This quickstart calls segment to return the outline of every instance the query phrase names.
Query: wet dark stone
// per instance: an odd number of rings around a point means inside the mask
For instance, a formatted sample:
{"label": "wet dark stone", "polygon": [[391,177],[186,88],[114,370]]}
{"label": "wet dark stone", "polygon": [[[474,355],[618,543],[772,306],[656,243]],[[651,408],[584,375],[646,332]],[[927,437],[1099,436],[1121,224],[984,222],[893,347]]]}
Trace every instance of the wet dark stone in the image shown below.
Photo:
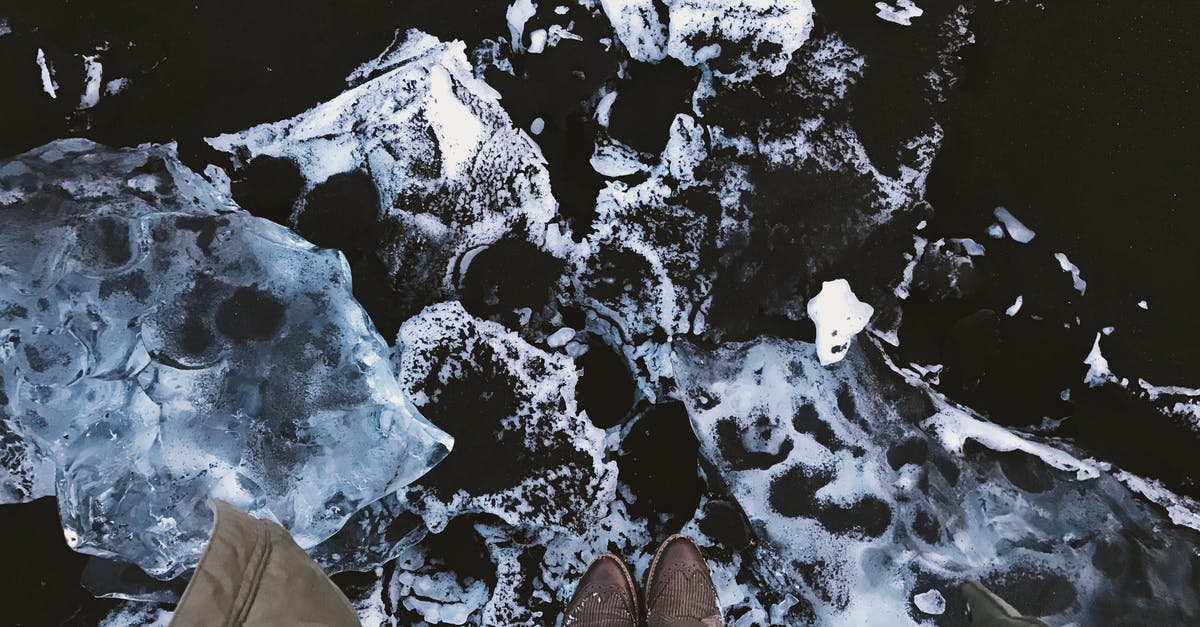
{"label": "wet dark stone", "polygon": [[356,170],[333,175],[316,186],[307,194],[305,208],[298,218],[296,228],[297,232],[318,246],[338,249],[350,255],[357,251],[372,251],[379,245],[383,232],[379,225],[380,219],[380,197],[373,181],[366,173]]}
{"label": "wet dark stone", "polygon": [[55,345],[50,345],[39,348],[29,344],[24,344],[23,349],[26,360],[31,370],[35,372],[43,372],[55,366],[64,366],[69,365],[72,360],[70,355],[61,351]]}
{"label": "wet dark stone", "polygon": [[986,373],[989,359],[1001,344],[998,315],[990,309],[983,309],[972,313],[955,322],[950,332],[944,357],[944,369],[941,377],[942,385],[951,390],[972,390],[978,387]]}
{"label": "wet dark stone", "polygon": [[[429,384],[430,389],[441,389],[436,401],[419,408],[428,419],[455,438],[455,454],[448,457],[415,482],[432,488],[442,499],[448,499],[461,489],[472,495],[492,493],[517,484],[534,462],[519,434],[501,428],[500,421],[515,414],[519,406],[508,371],[490,348],[480,346],[473,356],[472,364],[458,377],[444,385],[434,379]],[[566,451],[538,451],[541,456],[536,465],[553,464],[564,459]]]}
{"label": "wet dark stone", "polygon": [[585,411],[593,424],[601,428],[608,428],[617,424],[625,418],[633,405],[636,388],[634,380],[623,357],[599,339],[593,338],[588,344],[588,350],[575,361],[580,372],[575,389],[577,401],[581,410]]}
{"label": "wet dark stone", "polygon": [[195,232],[196,244],[206,255],[212,253],[211,246],[218,228],[229,224],[228,219],[212,216],[188,216],[176,218],[175,226],[180,229]]}
{"label": "wet dark stone", "polygon": [[952,487],[957,485],[961,471],[953,459],[941,453],[930,456],[934,466]]}
{"label": "wet dark stone", "polygon": [[769,495],[769,503],[774,510],[785,516],[792,517],[815,517],[819,510],[815,495],[817,490],[832,481],[834,474],[831,470],[819,467],[812,468],[797,464],[772,480]]}
{"label": "wet dark stone", "polygon": [[1094,545],[1091,563],[1108,577],[1117,577],[1125,570],[1126,562],[1126,550],[1120,543],[1103,540],[1099,540]]}
{"label": "wet dark stone", "polygon": [[868,537],[878,537],[886,531],[892,520],[892,510],[884,501],[872,496],[865,496],[849,506],[837,505],[823,507],[816,517],[829,531],[836,533],[853,533]]}
{"label": "wet dark stone", "polygon": [[798,408],[793,420],[793,428],[800,433],[808,433],[820,444],[832,451],[836,451],[845,447],[827,422],[821,419],[815,407],[811,405],[804,405]]}
{"label": "wet dark stone", "polygon": [[304,187],[304,180],[297,165],[291,159],[265,156],[257,156],[243,168],[234,172],[230,185],[233,198],[244,209],[254,215],[268,219],[285,226],[290,226],[290,215]]}
{"label": "wet dark stone", "polygon": [[914,518],[912,525],[912,529],[915,534],[929,544],[935,544],[941,539],[941,526],[935,518],[926,511],[919,511]]}
{"label": "wet dark stone", "polygon": [[668,58],[658,63],[653,64],[630,61],[626,68],[625,78],[616,84],[617,97],[610,110],[609,131],[614,138],[642,152],[657,155],[665,148],[668,139],[670,125],[677,113],[691,113],[692,105],[691,101],[699,75],[696,69],[687,67],[673,58]]}
{"label": "wet dark stone", "polygon": [[928,444],[926,440],[918,438],[913,438],[904,441],[890,448],[887,452],[887,461],[895,471],[908,464],[921,465],[926,461],[928,454]]}
{"label": "wet dark stone", "polygon": [[840,611],[845,609],[850,601],[849,591],[836,578],[824,560],[818,560],[813,562],[793,562],[792,567],[800,576],[804,582],[823,602],[832,606]]}
{"label": "wet dark stone", "polygon": [[668,527],[677,529],[694,515],[705,487],[698,474],[699,443],[692,428],[686,409],[682,403],[672,402],[650,406],[638,419],[622,442],[623,454],[617,458],[618,475],[630,488],[636,500],[628,506],[631,515],[652,518],[666,515]]}
{"label": "wet dark stone", "polygon": [[0,552],[11,566],[19,564],[19,568],[6,568],[0,579],[0,601],[5,609],[5,624],[20,626],[65,625],[96,625],[120,601],[113,599],[96,599],[80,585],[78,581],[89,556],[71,551],[63,538],[56,502],[52,496],[35,500],[25,504],[0,506]]}
{"label": "wet dark stone", "polygon": [[498,316],[500,322],[515,325],[516,317],[514,310],[526,307],[538,313],[551,302],[557,283],[565,271],[565,262],[544,251],[523,238],[507,237],[487,247],[472,258],[461,281],[460,299],[465,309],[471,314],[484,319],[494,319]]}
{"label": "wet dark stone", "polygon": [[217,329],[227,337],[237,340],[262,340],[271,337],[282,324],[285,316],[285,305],[268,292],[253,286],[239,288],[217,308],[215,321]]}
{"label": "wet dark stone", "polygon": [[105,279],[100,284],[98,293],[101,299],[107,299],[118,293],[123,293],[143,302],[151,295],[151,289],[143,271],[139,269],[128,273]]}
{"label": "wet dark stone", "polygon": [[1023,566],[1019,565],[1005,572],[983,578],[982,581],[988,588],[1024,614],[1041,617],[1052,616],[1070,608],[1076,603],[1077,595],[1075,587],[1065,575],[1039,566]]}
{"label": "wet dark stone", "polygon": [[112,268],[121,266],[129,262],[133,254],[133,247],[130,238],[129,225],[126,221],[107,216],[85,222],[77,231],[78,242],[84,255],[84,261],[94,268]]}
{"label": "wet dark stone", "polygon": [[739,471],[754,469],[764,470],[784,461],[795,446],[791,440],[784,440],[779,446],[778,451],[770,451],[750,450],[746,445],[745,435],[738,420],[730,418],[719,421],[716,426],[717,445],[723,458],[732,470]]}
{"label": "wet dark stone", "polygon": [[1044,492],[1054,487],[1056,482],[1051,470],[1046,464],[1036,457],[1020,451],[996,452],[999,459],[999,464],[1006,478],[1015,485],[1023,490],[1033,493],[1039,493]]}
{"label": "wet dark stone", "polygon": [[736,505],[725,501],[714,500],[707,503],[698,522],[698,526],[703,533],[729,550],[738,551],[748,547],[753,541],[752,533],[744,514]]}

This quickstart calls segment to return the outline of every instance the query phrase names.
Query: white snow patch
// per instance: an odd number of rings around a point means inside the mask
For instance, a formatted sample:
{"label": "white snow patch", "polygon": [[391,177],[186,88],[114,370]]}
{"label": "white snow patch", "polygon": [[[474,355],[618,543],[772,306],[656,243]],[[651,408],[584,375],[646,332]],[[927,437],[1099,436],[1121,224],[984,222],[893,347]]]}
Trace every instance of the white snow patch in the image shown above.
{"label": "white snow patch", "polygon": [[873,307],[858,300],[845,279],[824,282],[821,291],[807,303],[807,311],[816,328],[816,341],[818,356],[822,365],[829,365],[843,359],[853,337],[864,329],[874,311]]}
{"label": "white snow patch", "polygon": [[1060,265],[1063,270],[1070,273],[1072,277],[1074,287],[1081,295],[1085,293],[1087,282],[1081,277],[1081,273],[1079,268],[1069,260],[1065,253],[1059,252],[1054,254]]}
{"label": "white snow patch", "polygon": [[667,40],[667,28],[659,19],[653,0],[601,0],[600,4],[612,25],[617,36],[632,58],[639,61],[655,63],[666,58]]}
{"label": "white snow patch", "polygon": [[993,212],[994,216],[1003,224],[1009,235],[1013,240],[1022,243],[1029,243],[1037,234],[1025,225],[1004,207],[996,207]]}
{"label": "white snow patch", "polygon": [[83,109],[94,107],[98,102],[100,98],[100,89],[103,69],[99,59],[98,55],[85,55],[83,58],[85,76],[84,93],[81,95],[79,107]]}
{"label": "white snow patch", "polygon": [[883,2],[876,2],[875,6],[878,11],[877,15],[880,19],[904,26],[910,26],[913,18],[920,17],[924,11],[920,8],[911,0],[895,0],[895,3]]}
{"label": "white snow patch", "polygon": [[1023,304],[1023,295],[1018,295],[1015,300],[1013,304],[1005,310],[1005,314],[1010,317],[1014,316],[1018,313],[1021,308]]}
{"label": "white snow patch", "polygon": [[1125,471],[1117,471],[1112,475],[1131,489],[1153,502],[1166,509],[1173,523],[1200,531],[1200,503],[1193,499],[1176,494],[1164,487],[1159,481],[1143,478]]}
{"label": "white snow patch", "polygon": [[923,593],[914,595],[913,600],[917,608],[924,613],[932,615],[942,615],[946,609],[946,601],[940,592],[934,588]]}
{"label": "white snow patch", "polygon": [[47,60],[43,51],[40,47],[37,51],[36,61],[40,69],[41,78],[43,90],[52,98],[57,98],[57,94],[58,84],[54,81],[52,65]]}

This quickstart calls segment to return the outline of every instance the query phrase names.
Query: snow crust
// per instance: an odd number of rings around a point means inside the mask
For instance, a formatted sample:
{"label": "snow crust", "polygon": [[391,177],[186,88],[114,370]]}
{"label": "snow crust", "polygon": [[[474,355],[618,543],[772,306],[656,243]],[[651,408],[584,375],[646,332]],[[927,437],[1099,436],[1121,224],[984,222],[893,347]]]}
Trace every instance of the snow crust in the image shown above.
{"label": "snow crust", "polygon": [[1026,226],[1009,211],[1003,207],[996,207],[993,212],[995,216],[1003,225],[1009,236],[1015,241],[1021,243],[1029,243],[1036,236],[1035,232]]}

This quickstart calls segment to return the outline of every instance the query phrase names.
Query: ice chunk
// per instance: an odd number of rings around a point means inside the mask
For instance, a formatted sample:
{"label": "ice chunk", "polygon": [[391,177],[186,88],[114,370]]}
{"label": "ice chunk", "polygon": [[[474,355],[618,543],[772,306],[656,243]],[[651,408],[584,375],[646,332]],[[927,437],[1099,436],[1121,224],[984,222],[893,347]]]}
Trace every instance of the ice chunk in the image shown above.
{"label": "ice chunk", "polygon": [[1004,207],[996,207],[993,212],[994,216],[1001,222],[1011,238],[1020,243],[1029,243],[1035,236],[1035,232],[1026,226]]}
{"label": "ice chunk", "polygon": [[1015,300],[1005,311],[1005,314],[1010,317],[1015,316],[1019,312],[1023,305],[1023,296],[1018,294]]}
{"label": "ice chunk", "polygon": [[944,613],[946,609],[946,602],[944,598],[938,590],[934,589],[922,593],[914,595],[913,600],[919,610],[927,614],[934,615],[940,615]]}
{"label": "ice chunk", "polygon": [[764,73],[777,76],[783,73],[794,52],[804,44],[812,30],[814,10],[810,0],[680,0],[667,3],[667,24],[662,23],[655,1],[647,0],[601,0],[601,4],[619,39],[634,59],[647,62],[657,62],[669,55],[692,67],[720,57],[723,62],[714,72],[731,81],[744,81]]}
{"label": "ice chunk", "polygon": [[53,70],[47,60],[43,49],[39,48],[36,55],[36,62],[39,68],[43,90],[46,93],[52,98],[57,98],[57,92],[58,86],[53,77]]}
{"label": "ice chunk", "polygon": [[845,279],[824,282],[821,291],[807,303],[807,311],[816,328],[817,350],[821,363],[827,365],[840,361],[844,356],[854,336],[865,328],[874,311],[871,306],[858,300]]}
{"label": "ice chunk", "polygon": [[520,51],[524,48],[522,42],[526,22],[536,14],[536,4],[530,0],[515,0],[506,10],[506,17],[513,50]]}
{"label": "ice chunk", "polygon": [[619,39],[634,60],[654,63],[662,60],[666,57],[667,27],[660,21],[657,9],[653,0],[601,0],[601,5]]}
{"label": "ice chunk", "polygon": [[[1194,504],[1109,472],[1106,464],[1081,459],[1066,443],[1015,434],[955,408],[918,380],[906,381],[888,368],[875,342],[864,342],[835,369],[821,367],[810,344],[768,339],[704,350],[676,341],[674,369],[711,478],[715,473],[752,528],[755,548],[713,558],[714,577],[730,615],[751,616],[746,624],[925,625],[941,594],[947,615],[964,601],[956,586],[967,576],[996,584],[1003,595],[1011,584],[1056,590],[1056,600],[1022,608],[1054,624],[1097,623],[1097,606],[1115,598],[1154,615],[1141,617],[1147,624],[1195,622],[1200,606],[1192,592],[1190,568],[1177,569],[1178,555],[1192,555],[1199,544],[1194,532],[1169,523],[1195,523]],[[943,439],[936,424],[951,424],[956,435],[982,444],[960,454],[957,439]],[[727,533],[700,522],[698,531],[728,550],[730,545],[714,539]],[[1148,588],[1134,582],[1164,576],[1173,582]],[[1123,482],[1142,489],[1168,512],[1134,494]],[[1156,539],[1152,547],[1131,538],[1143,532]],[[756,579],[770,583],[754,591]],[[724,582],[741,582],[741,592]]]}
{"label": "ice chunk", "polygon": [[[392,295],[398,323],[427,306],[453,295],[467,254],[495,243],[521,225],[521,235],[537,245],[546,244],[546,226],[557,210],[543,156],[528,134],[515,127],[499,101],[499,94],[474,76],[461,41],[444,42],[415,30],[399,34],[390,48],[349,75],[351,89],[292,118],[205,140],[240,160],[264,155],[295,160],[309,190],[344,172],[365,173],[378,191],[381,241],[367,252],[383,265],[391,285],[404,286]],[[302,201],[295,214],[297,229],[304,224],[309,206]],[[514,7],[532,6],[519,0]]]}
{"label": "ice chunk", "polygon": [[813,26],[814,9],[810,0],[679,0],[668,4],[670,20],[667,52],[687,65],[696,65],[719,57],[729,64],[713,71],[732,81],[744,81],[763,73],[777,76],[784,72],[794,52],[807,41]]}
{"label": "ice chunk", "polygon": [[1081,295],[1085,293],[1087,283],[1081,276],[1081,272],[1077,265],[1072,263],[1064,253],[1059,252],[1054,254],[1054,256],[1063,270],[1071,274],[1074,287]]}
{"label": "ice chunk", "polygon": [[[285,526],[303,548],[313,548],[332,536],[363,508],[408,484],[447,454],[451,439],[420,416],[404,395],[387,361],[387,347],[352,296],[348,265],[337,251],[318,249],[279,225],[251,216],[178,161],[173,145],[114,150],[79,139],[56,141],[0,164],[0,358],[0,412],[5,444],[18,436],[26,448],[25,467],[41,469],[49,459],[57,466],[56,489],[65,537],[75,550],[137,565],[152,577],[173,578],[196,564],[213,522],[206,501],[216,497]],[[5,498],[37,496],[40,477],[4,487]]]}
{"label": "ice chunk", "polygon": [[85,83],[83,92],[80,99],[79,108],[90,108],[95,106],[98,102],[100,98],[100,90],[102,78],[103,67],[99,60],[99,55],[83,55],[85,78]]}
{"label": "ice chunk", "polygon": [[876,2],[877,15],[880,19],[904,26],[910,26],[913,18],[920,17],[925,12],[911,0],[896,0],[892,3],[886,2]]}
{"label": "ice chunk", "polygon": [[406,499],[421,513],[430,529],[440,532],[453,517],[467,513],[487,513],[516,527],[582,531],[604,514],[614,494],[616,467],[603,459],[604,434],[577,411],[574,395],[578,374],[569,356],[542,351],[499,324],[470,316],[456,300],[428,307],[401,327],[393,359],[402,387],[422,411],[448,429],[458,440],[460,451],[422,481],[422,485],[409,488]]}
{"label": "ice chunk", "polygon": [[1096,387],[1111,381],[1117,381],[1110,369],[1107,359],[1102,355],[1100,345],[1101,333],[1097,333],[1094,340],[1093,346],[1088,354],[1082,362],[1090,367],[1086,374],[1084,380],[1090,387]]}

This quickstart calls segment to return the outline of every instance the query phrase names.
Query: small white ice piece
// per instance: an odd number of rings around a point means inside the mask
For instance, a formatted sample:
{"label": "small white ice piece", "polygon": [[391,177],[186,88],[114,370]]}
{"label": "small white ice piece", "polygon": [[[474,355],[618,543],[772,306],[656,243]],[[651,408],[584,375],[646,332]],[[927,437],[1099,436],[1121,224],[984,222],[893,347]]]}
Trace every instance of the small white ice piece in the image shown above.
{"label": "small white ice piece", "polygon": [[122,77],[111,80],[106,83],[104,91],[105,95],[115,95],[124,91],[129,87],[130,79]]}
{"label": "small white ice piece", "polygon": [[43,89],[47,94],[56,99],[58,86],[54,80],[52,75],[52,71],[47,61],[43,50],[40,48],[37,50],[36,61],[40,69],[41,78]]}
{"label": "small white ice piece", "polygon": [[1009,235],[1013,240],[1022,243],[1029,243],[1037,234],[1026,226],[1004,207],[996,207],[993,212],[994,216],[1003,224]]}
{"label": "small white ice piece", "polygon": [[878,9],[877,15],[880,19],[904,26],[910,26],[912,19],[923,15],[923,9],[919,8],[912,0],[895,0],[894,4],[887,2],[876,2],[874,6]]}
{"label": "small white ice piece", "polygon": [[1138,307],[1144,310],[1148,310],[1148,303],[1146,300],[1142,300],[1137,303]]}
{"label": "small white ice piece", "polygon": [[1014,316],[1018,313],[1021,308],[1023,304],[1023,295],[1018,295],[1015,300],[1013,304],[1005,310],[1005,314],[1010,317]]}
{"label": "small white ice piece", "polygon": [[1060,265],[1063,270],[1070,273],[1072,277],[1074,287],[1081,295],[1085,293],[1087,283],[1081,276],[1080,269],[1076,265],[1072,263],[1064,253],[1059,252],[1054,254]]}
{"label": "small white ice piece", "polygon": [[935,615],[942,615],[946,609],[946,601],[939,591],[934,588],[923,593],[914,595],[913,599],[914,603],[919,610],[926,614]]}
{"label": "small white ice piece", "polygon": [[547,42],[547,31],[544,29],[538,29],[530,32],[530,44],[528,50],[529,53],[534,54],[540,54],[545,50]]}
{"label": "small white ice piece", "polygon": [[543,119],[540,117],[536,117],[532,122],[530,128],[530,132],[535,135],[539,135],[543,132],[545,124]]}
{"label": "small white ice piece", "polygon": [[81,95],[79,107],[83,109],[94,107],[98,102],[100,98],[100,89],[101,85],[103,68],[98,59],[98,55],[88,55],[83,57],[85,76],[85,82],[83,94]]}
{"label": "small white ice piece", "polygon": [[1002,226],[998,223],[994,223],[988,226],[987,232],[989,236],[995,239],[1002,239],[1004,236],[1004,230]]}
{"label": "small white ice piece", "polygon": [[514,51],[522,51],[522,39],[526,22],[536,13],[536,5],[530,0],[516,0],[506,9],[506,19],[512,39],[511,44]]}
{"label": "small white ice piece", "polygon": [[1086,357],[1083,363],[1089,366],[1089,369],[1085,376],[1084,381],[1091,387],[1097,387],[1115,378],[1110,369],[1107,359],[1102,355],[1099,342],[1102,334],[1097,332],[1092,349]]}
{"label": "small white ice piece", "polygon": [[822,365],[828,365],[840,361],[844,356],[854,336],[865,328],[874,310],[871,306],[858,300],[845,279],[824,282],[821,291],[807,303],[807,311],[816,328],[816,342],[819,359]]}
{"label": "small white ice piece", "polygon": [[575,337],[576,331],[569,327],[564,327],[559,329],[554,333],[547,337],[546,341],[548,346],[552,348],[557,348],[565,345]]}

